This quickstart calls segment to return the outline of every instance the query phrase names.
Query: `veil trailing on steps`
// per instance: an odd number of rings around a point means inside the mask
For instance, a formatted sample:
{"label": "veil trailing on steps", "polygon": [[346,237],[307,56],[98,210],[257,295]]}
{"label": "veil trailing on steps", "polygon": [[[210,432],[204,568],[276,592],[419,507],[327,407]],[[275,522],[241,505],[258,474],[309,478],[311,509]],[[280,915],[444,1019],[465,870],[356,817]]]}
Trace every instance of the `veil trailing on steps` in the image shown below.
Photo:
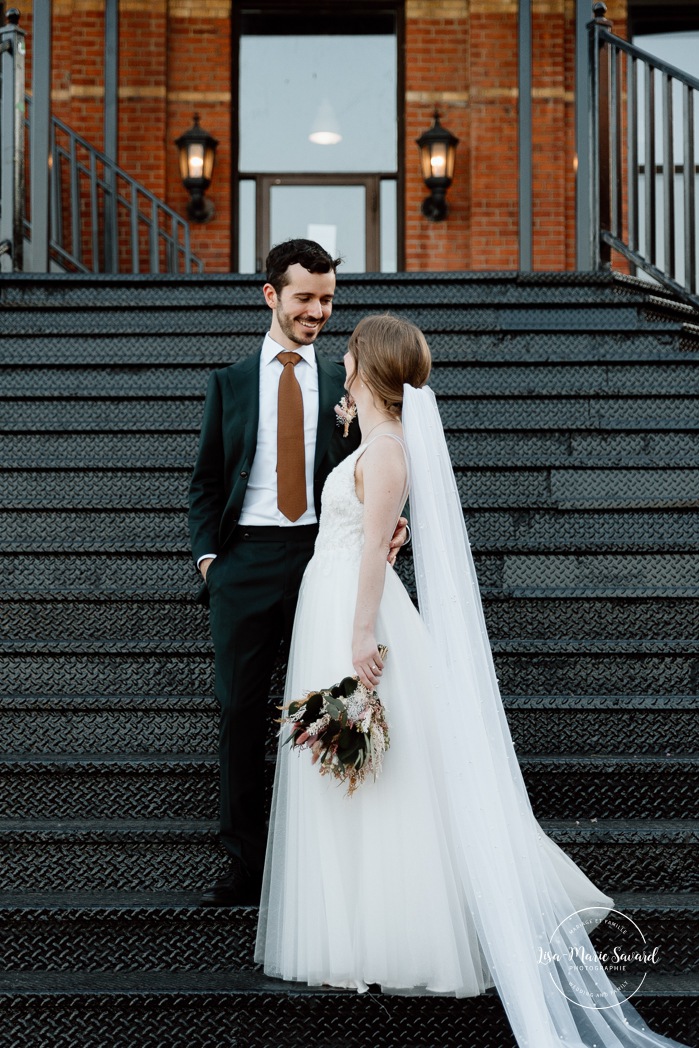
{"label": "veil trailing on steps", "polygon": [[499,691],[458,491],[434,394],[430,389],[405,386],[402,418],[409,463],[412,537],[420,612],[435,645],[434,681],[440,712],[442,758],[450,786],[448,812],[444,813],[452,842],[454,863],[479,936],[480,946],[520,1048],[677,1048],[679,1043],[650,1031],[639,1014],[612,985],[586,933],[604,918],[614,903],[597,891],[577,866],[544,834],[534,817],[513,746]]}

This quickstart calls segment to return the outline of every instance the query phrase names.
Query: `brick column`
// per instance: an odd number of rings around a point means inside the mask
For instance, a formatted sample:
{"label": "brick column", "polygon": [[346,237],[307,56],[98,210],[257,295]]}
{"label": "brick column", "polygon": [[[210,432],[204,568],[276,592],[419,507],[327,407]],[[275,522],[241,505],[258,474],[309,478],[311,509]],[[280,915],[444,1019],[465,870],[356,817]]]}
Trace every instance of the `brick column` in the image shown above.
{"label": "brick column", "polygon": [[205,4],[184,0],[168,0],[167,132],[165,136],[166,202],[185,218],[188,195],[181,182],[174,140],[192,125],[194,112],[199,112],[201,125],[219,140],[213,182],[206,195],[216,207],[214,218],[206,224],[191,223],[191,241],[194,252],[204,260],[207,272],[230,271],[232,174],[231,137],[232,120],[238,117],[231,110],[232,91],[231,46],[231,0],[208,0]]}
{"label": "brick column", "polygon": [[[457,270],[471,268],[469,230],[471,198],[468,191],[469,153],[468,67],[469,25],[468,14],[469,0],[406,0],[406,13],[405,181],[406,187],[405,206],[406,270]],[[461,140],[457,148],[454,182],[447,195],[449,214],[445,221],[432,223],[421,214],[420,204],[428,193],[421,177],[416,139],[431,126],[435,107],[439,110],[442,123]]]}

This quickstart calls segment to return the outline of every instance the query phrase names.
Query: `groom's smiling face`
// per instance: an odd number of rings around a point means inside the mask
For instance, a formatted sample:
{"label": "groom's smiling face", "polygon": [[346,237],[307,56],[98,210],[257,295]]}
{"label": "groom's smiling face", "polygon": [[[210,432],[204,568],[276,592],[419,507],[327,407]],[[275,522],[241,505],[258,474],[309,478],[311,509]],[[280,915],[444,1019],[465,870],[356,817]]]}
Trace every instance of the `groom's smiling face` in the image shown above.
{"label": "groom's smiling face", "polygon": [[265,284],[263,290],[267,304],[274,312],[270,333],[272,338],[287,349],[293,350],[296,346],[312,344],[331,315],[336,279],[332,270],[326,273],[311,273],[298,263],[294,263],[286,270],[287,282],[278,295],[271,284]]}

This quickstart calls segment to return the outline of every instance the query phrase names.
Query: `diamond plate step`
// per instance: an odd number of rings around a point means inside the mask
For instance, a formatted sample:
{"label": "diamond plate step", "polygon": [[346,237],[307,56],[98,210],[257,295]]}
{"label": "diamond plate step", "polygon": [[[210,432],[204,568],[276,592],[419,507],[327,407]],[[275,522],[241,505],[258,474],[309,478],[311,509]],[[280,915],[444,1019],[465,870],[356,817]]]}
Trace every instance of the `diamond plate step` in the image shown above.
{"label": "diamond plate step", "polygon": [[[38,972],[72,971],[79,955],[83,972],[170,971],[255,971],[253,955],[258,913],[255,907],[202,907],[197,893],[62,893],[0,894],[1,972],[33,971]],[[658,948],[658,960],[653,969],[654,974],[699,971],[699,934],[699,895],[646,895],[627,893],[615,896],[615,907],[636,922],[650,947]],[[592,936],[598,951],[612,948],[614,932],[603,924]]]}
{"label": "diamond plate step", "polygon": [[215,753],[218,745],[218,707],[212,693],[204,695],[77,695],[71,693],[51,695],[0,695],[0,751],[42,755],[76,754],[90,752],[106,755],[122,753],[125,749],[132,753],[165,754],[179,751],[189,753]]}
{"label": "diamond plate step", "polygon": [[[528,470],[522,468],[462,470],[457,471],[457,485],[464,504],[473,509],[497,507],[535,509],[696,507],[699,503],[699,469],[682,468],[670,469],[666,466],[657,468],[595,469],[569,469],[543,468]],[[0,503],[7,509],[98,509],[167,510],[186,506],[191,470],[101,469],[82,470],[0,470]]]}
{"label": "diamond plate step", "polygon": [[[386,287],[379,285],[372,295],[343,295],[343,288],[339,283],[330,326],[334,333],[350,333],[367,312],[379,312],[387,308],[397,315],[409,319],[428,335],[433,331],[454,332],[512,329],[567,330],[598,330],[602,331],[627,330],[635,328],[666,330],[679,325],[676,318],[644,313],[642,301],[626,302],[621,296],[605,303],[592,300],[580,302],[564,300],[548,304],[537,299],[522,304],[493,301],[488,302],[438,301],[428,290],[407,305],[404,299],[391,302]],[[259,279],[257,285],[244,302],[235,303],[226,295],[219,299],[218,306],[228,306],[226,329],[228,334],[259,332],[264,335],[268,321]],[[150,309],[149,295],[139,295],[138,310]],[[203,312],[204,303],[201,297],[194,307]],[[190,334],[194,329],[193,313],[190,309]],[[73,330],[80,331],[82,327],[78,321]],[[169,305],[175,305],[171,298]]]}
{"label": "diamond plate step", "polygon": [[[477,397],[498,396],[536,397],[607,396],[665,396],[686,394],[688,381],[699,367],[699,359],[685,357],[675,362],[635,361],[624,364],[542,362],[494,365],[463,361],[458,364],[435,363],[429,383],[437,395]],[[109,397],[119,398],[148,396],[156,400],[174,396],[202,397],[211,367],[203,363],[199,367],[174,362],[169,365],[155,368],[145,364],[140,368],[93,364],[89,370],[82,365],[3,367],[0,372],[3,398]]]}
{"label": "diamond plate step", "polygon": [[[0,819],[216,819],[218,815],[218,760],[213,755],[144,755],[132,754],[55,756],[46,757],[8,754],[0,757]],[[534,812],[538,819],[692,819],[699,810],[699,754],[691,757],[662,756],[604,757],[521,756],[520,761]],[[268,756],[267,796],[271,799],[276,744]]]}
{"label": "diamond plate step", "polygon": [[[146,754],[190,753],[216,753],[218,744],[218,706],[212,695],[109,695],[0,695],[0,750],[8,753],[46,755],[93,753],[118,754],[124,751]],[[694,695],[537,695],[505,695],[503,699],[516,750],[521,757],[540,754],[544,748],[553,753],[607,755],[634,754],[683,756],[699,754],[699,699]],[[280,695],[270,698],[268,747],[273,745],[276,731],[274,720]]]}
{"label": "diamond plate step", "polygon": [[[21,694],[62,693],[73,690],[77,694],[183,694],[204,694],[213,689],[213,654],[209,643],[193,640],[161,641],[46,641],[0,642],[0,671],[6,691]],[[533,641],[494,641],[492,645],[501,688],[505,693],[536,694],[583,694],[592,690],[601,695],[618,694],[621,686],[630,691],[663,694],[696,694],[699,690],[699,641],[650,641],[568,642],[537,639]],[[280,671],[273,675],[272,687],[276,694],[282,692]]]}
{"label": "diamond plate step", "polygon": [[[131,892],[63,893],[0,894],[0,919],[2,951],[0,963],[2,971],[72,971],[79,955],[82,971],[173,971],[228,972],[257,970],[253,957],[258,914],[257,907],[212,907],[199,905],[200,892]],[[667,970],[681,970],[682,961],[675,950],[674,956],[668,955]],[[692,908],[686,905],[681,911],[689,918]]]}
{"label": "diamond plate step", "polygon": [[[577,551],[653,553],[657,554],[699,551],[699,517],[693,509],[645,510],[554,510],[546,509],[480,510],[468,508],[466,515],[470,538],[476,552],[510,552],[573,553]],[[29,553],[107,552],[112,553],[187,553],[189,546],[185,513],[181,510],[165,511],[112,510],[56,511],[0,510],[0,554]]]}
{"label": "diamond plate step", "polygon": [[[266,317],[260,313],[250,332],[230,333],[230,311],[163,314],[150,310],[133,310],[123,314],[87,313],[77,322],[74,314],[49,313],[38,321],[45,334],[25,334],[37,320],[37,314],[2,313],[9,335],[0,342],[0,366],[33,368],[60,367],[133,367],[177,365],[209,369],[225,366],[258,351],[266,330]],[[558,332],[525,325],[520,324],[515,330],[426,331],[434,364],[449,362],[530,363],[564,362],[585,364],[591,362],[696,361],[699,353],[699,329],[683,323],[663,320],[639,327],[636,317],[628,329],[616,328],[613,334],[583,326]],[[351,329],[340,323],[341,307],[337,305],[330,326],[324,330],[319,349],[329,359],[342,360]],[[197,324],[197,338],[191,335],[192,325]]]}
{"label": "diamond plate step", "polygon": [[[553,308],[578,304],[594,309],[626,305],[643,305],[654,296],[655,308],[667,309],[681,315],[693,316],[693,309],[680,310],[673,299],[651,285],[633,284],[608,275],[593,274],[516,274],[510,271],[478,272],[398,272],[394,274],[348,274],[341,269],[337,273],[338,297],[343,302],[377,308],[405,306],[407,302],[476,306],[487,305],[497,308],[546,304]],[[125,274],[114,277],[47,275],[31,280],[12,273],[3,284],[0,306],[25,310],[46,308],[82,310],[96,308],[156,309],[162,306],[200,309],[223,305],[231,309],[260,304],[261,275],[209,274],[194,276],[142,276],[134,280]]]}
{"label": "diamond plate step", "polygon": [[[588,432],[563,429],[557,431],[489,431],[447,432],[447,442],[456,468],[514,466],[638,468],[654,466],[695,467],[699,457],[699,432]],[[195,432],[171,433],[141,431],[134,433],[20,434],[0,434],[0,460],[7,469],[86,469],[101,463],[111,469],[182,469],[190,473],[196,456],[198,438]]]}
{"label": "diamond plate step", "polygon": [[200,891],[224,873],[227,867],[226,856],[217,844],[217,823],[189,819],[164,821],[132,820],[105,821],[95,820],[14,820],[0,820],[0,853],[3,857],[3,886],[6,891],[36,892],[109,890],[128,891]]}
{"label": "diamond plate step", "polygon": [[[574,429],[587,431],[604,430],[696,430],[699,426],[699,407],[696,396],[647,397],[595,397],[558,399],[539,397],[441,398],[439,405],[444,426],[451,429],[544,430]],[[102,432],[113,430],[121,432],[155,431],[198,432],[201,424],[203,397],[171,396],[158,400],[142,397],[117,398],[64,397],[47,400],[33,399],[28,395],[20,399],[0,399],[0,433],[40,433],[49,431]]]}
{"label": "diamond plate step", "polygon": [[540,754],[544,748],[553,753],[603,755],[616,756],[620,754],[673,755],[695,755],[699,753],[699,698],[695,695],[594,695],[584,694],[562,695],[509,695],[502,696],[516,749],[519,756]]}
{"label": "diamond plate step", "polygon": [[693,757],[679,758],[673,756],[645,757],[609,756],[562,757],[534,756],[520,757],[521,767],[534,812],[538,819],[694,819],[699,811],[699,754]]}
{"label": "diamond plate step", "polygon": [[[511,608],[524,607],[536,618],[536,608],[543,610],[554,603],[564,620],[586,606],[579,601],[599,601],[599,610],[616,607],[628,611],[629,623],[637,622],[635,608],[643,617],[648,598],[665,598],[655,602],[661,622],[666,613],[672,618],[686,603],[686,599],[699,597],[699,555],[693,554],[650,553],[587,554],[475,554],[480,593],[493,609],[497,598],[512,599]],[[92,602],[97,606],[105,599],[115,606],[115,621],[118,621],[118,602],[148,602],[156,615],[156,606],[171,603],[178,605],[172,614],[187,614],[183,609],[194,600],[202,584],[187,549],[176,553],[85,553],[64,551],[26,555],[19,552],[0,555],[0,599],[11,605],[13,599],[32,604],[31,614],[40,615],[43,603]],[[412,594],[414,589],[412,554],[409,548],[402,552],[395,567],[399,576]],[[8,607],[5,621],[22,622],[21,609]],[[203,621],[207,615],[201,607],[197,610]],[[63,614],[70,617],[70,609],[64,607]]]}
{"label": "diamond plate step", "polygon": [[[81,1046],[104,1048],[105,1015],[109,1016],[110,1044],[116,1048],[163,1048],[213,1048],[307,1048],[323,1030],[323,1048],[346,1048],[349,1029],[354,1044],[375,1045],[378,1030],[382,1046],[397,1048],[514,1048],[514,1042],[497,995],[492,991],[473,999],[361,995],[349,991],[294,988],[256,973],[178,973],[172,972],[128,973],[17,973],[0,976],[0,1010],[11,1045],[30,1043],[38,1048],[73,1048],[77,1037]],[[699,1011],[699,981],[695,974],[649,976],[632,1001],[652,1029],[694,1047]]]}
{"label": "diamond plate step", "polygon": [[[591,303],[629,301],[644,302],[652,295],[659,305],[673,306],[676,302],[673,296],[656,285],[620,274],[579,272],[521,273],[508,270],[471,272],[437,271],[388,274],[350,274],[339,269],[338,278],[345,298],[377,303],[393,297],[404,303],[406,296],[457,302],[491,300],[495,303],[578,301]],[[149,275],[136,277],[121,273],[117,279],[106,275],[54,274],[29,277],[22,273],[7,274],[3,284],[0,304],[27,309],[49,305],[56,307],[109,308],[119,305],[127,309],[135,307],[134,289],[138,290],[138,299],[152,309],[161,303],[177,301],[183,307],[212,308],[218,298],[229,306],[253,302],[260,292],[260,276],[256,274]]]}
{"label": "diamond plate step", "polygon": [[[208,641],[210,635],[208,613],[193,601],[193,590],[189,587],[168,595],[170,599],[156,599],[152,589],[143,592],[102,588],[91,594],[88,589],[89,575],[83,590],[32,592],[29,587],[17,593],[14,601],[0,591],[0,621],[11,624],[12,640],[18,642],[59,636],[62,640],[136,640],[149,637],[172,641],[183,635],[191,640]],[[691,590],[694,596],[683,598],[651,598],[589,597],[582,588],[576,595],[530,597],[523,595],[511,596],[482,592],[484,609],[489,635],[493,641],[558,637],[582,640],[620,638],[641,640],[647,638],[694,641],[699,617],[699,585]],[[0,624],[0,639],[6,631]],[[412,579],[405,580],[413,590]]]}
{"label": "diamond plate step", "polygon": [[[220,875],[226,861],[216,844],[216,823],[192,820],[178,821],[22,820],[0,820],[0,852],[3,856],[4,888],[8,892],[112,890],[127,891],[197,891]],[[542,827],[600,887],[609,892],[699,892],[699,820],[580,820],[573,822],[542,820]]]}

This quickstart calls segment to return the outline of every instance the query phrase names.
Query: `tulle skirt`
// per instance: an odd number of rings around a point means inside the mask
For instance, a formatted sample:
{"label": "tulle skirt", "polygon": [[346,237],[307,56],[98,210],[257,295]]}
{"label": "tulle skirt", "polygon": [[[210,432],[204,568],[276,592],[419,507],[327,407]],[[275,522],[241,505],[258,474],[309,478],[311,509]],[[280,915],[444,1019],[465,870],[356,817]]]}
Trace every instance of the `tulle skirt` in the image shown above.
{"label": "tulle skirt", "polygon": [[[351,798],[335,779],[321,775],[306,751],[294,752],[282,744],[289,729],[281,730],[255,958],[268,975],[313,984],[363,988],[378,983],[383,992],[413,994],[430,993],[475,996],[493,984],[470,913],[468,880],[459,859],[448,816],[450,780],[459,770],[443,766],[438,734],[452,730],[431,687],[431,650],[426,628],[394,570],[387,566],[384,592],[377,621],[376,638],[389,648],[379,692],[387,711],[391,740],[380,779],[363,783]],[[356,551],[326,551],[315,554],[307,569],[300,594],[287,675],[286,703],[352,674],[351,643],[359,561]],[[553,876],[561,881],[575,908],[600,906],[600,920],[612,903],[534,823]],[[503,928],[508,925],[504,903]]]}

